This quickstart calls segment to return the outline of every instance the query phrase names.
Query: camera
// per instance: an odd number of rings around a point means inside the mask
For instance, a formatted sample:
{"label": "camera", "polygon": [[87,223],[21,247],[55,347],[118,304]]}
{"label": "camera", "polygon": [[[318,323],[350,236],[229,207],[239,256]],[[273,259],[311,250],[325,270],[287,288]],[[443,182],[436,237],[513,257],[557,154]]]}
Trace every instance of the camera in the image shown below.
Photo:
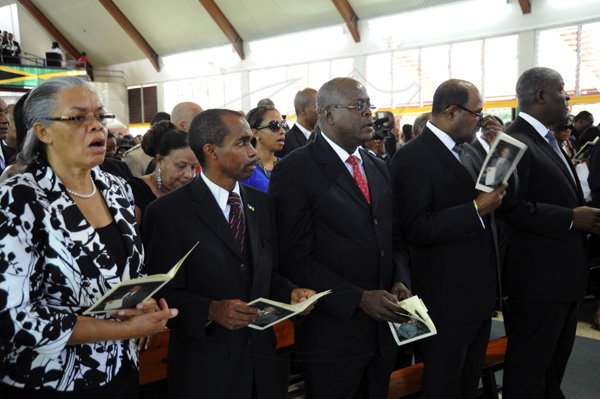
{"label": "camera", "polygon": [[392,136],[391,128],[389,126],[389,118],[385,112],[376,112],[375,120],[373,123],[373,127],[374,131],[373,135],[373,139],[386,140]]}

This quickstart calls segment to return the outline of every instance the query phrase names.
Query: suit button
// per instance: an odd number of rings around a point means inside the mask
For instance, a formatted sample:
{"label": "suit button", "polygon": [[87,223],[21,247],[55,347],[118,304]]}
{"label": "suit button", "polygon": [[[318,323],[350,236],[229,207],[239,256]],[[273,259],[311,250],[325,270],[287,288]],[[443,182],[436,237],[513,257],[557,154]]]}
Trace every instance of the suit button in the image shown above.
{"label": "suit button", "polygon": [[378,219],[375,218],[373,221],[373,222],[377,227],[378,223]]}
{"label": "suit button", "polygon": [[385,251],[383,250],[381,250],[381,256],[383,257],[385,255]]}
{"label": "suit button", "polygon": [[246,269],[246,268],[245,264],[241,263],[243,264],[240,264],[240,270],[245,271]]}

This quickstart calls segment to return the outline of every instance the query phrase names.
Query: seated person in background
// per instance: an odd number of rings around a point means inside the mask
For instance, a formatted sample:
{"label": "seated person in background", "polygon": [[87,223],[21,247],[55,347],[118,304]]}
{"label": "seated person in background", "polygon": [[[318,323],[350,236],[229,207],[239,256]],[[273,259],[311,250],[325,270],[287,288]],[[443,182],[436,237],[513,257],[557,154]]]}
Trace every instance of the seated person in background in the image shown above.
{"label": "seated person in background", "polygon": [[16,147],[16,151],[11,160],[9,165],[5,168],[0,177],[0,182],[1,182],[18,173],[24,170],[27,165],[18,156],[21,151],[25,137],[27,133],[27,129],[24,122],[23,110],[23,106],[29,94],[28,92],[19,99],[12,109],[12,112],[9,118],[9,124],[14,130]]}
{"label": "seated person in background", "polygon": [[285,136],[285,132],[288,127],[286,122],[282,118],[281,114],[273,107],[257,107],[248,112],[246,118],[252,130],[254,136],[257,162],[257,166],[253,173],[246,179],[240,180],[241,183],[254,187],[264,192],[268,191],[269,180],[273,169],[280,158],[275,156],[275,152],[281,151],[284,146]]}
{"label": "seated person in background", "polygon": [[21,155],[28,168],[0,186],[0,287],[0,395],[3,399],[24,398],[93,398],[130,399],[138,395],[138,356],[133,339],[162,331],[168,320],[178,314],[161,299],[159,308],[153,298],[116,315],[81,316],[82,312],[93,304],[115,284],[142,275],[143,247],[136,231],[132,196],[129,187],[122,181],[96,168],[104,159],[106,136],[105,121],[112,116],[104,112],[102,103],[89,83],[77,77],[61,77],[45,81],[31,92],[25,104],[26,125],[29,129]]}
{"label": "seated person in background", "polygon": [[117,143],[117,139],[113,134],[109,132],[107,137],[106,146],[106,152],[104,162],[100,166],[101,169],[106,172],[121,177],[126,180],[127,180],[133,177],[129,169],[125,163],[116,157]]}
{"label": "seated person in background", "polygon": [[168,121],[162,121],[153,125],[144,136],[141,146],[145,153],[153,158],[157,168],[150,174],[145,175],[140,178],[132,177],[129,181],[132,188],[135,200],[135,212],[138,223],[142,223],[144,210],[148,204],[165,194],[189,182],[195,177],[198,161],[189,145],[187,133],[176,128],[174,124]]}

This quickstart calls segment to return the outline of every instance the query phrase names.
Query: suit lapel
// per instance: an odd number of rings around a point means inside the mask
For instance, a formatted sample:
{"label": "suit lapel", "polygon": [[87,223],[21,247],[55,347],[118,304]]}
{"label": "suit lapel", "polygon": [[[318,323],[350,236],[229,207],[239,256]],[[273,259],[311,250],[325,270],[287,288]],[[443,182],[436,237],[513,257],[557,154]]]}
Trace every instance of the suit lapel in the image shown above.
{"label": "suit lapel", "polygon": [[344,190],[359,204],[364,207],[369,208],[369,205],[352,176],[331,146],[325,140],[320,134],[315,139],[312,149],[315,162],[321,165],[321,171],[332,181]]}
{"label": "suit lapel", "polygon": [[[519,118],[528,129],[523,129],[538,145],[542,150],[557,166],[560,169],[564,176],[569,182],[572,188],[578,193],[580,192],[579,184],[574,181],[575,174],[575,170],[571,167],[572,176],[567,169],[567,166],[546,140],[538,133],[533,126],[523,119]],[[562,157],[566,157],[565,156],[561,148]],[[570,162],[567,158],[567,161],[570,165]]]}
{"label": "suit lapel", "polygon": [[382,201],[381,197],[382,193],[381,188],[388,187],[389,183],[385,181],[383,177],[378,171],[374,160],[366,152],[361,149],[361,156],[369,188],[371,201],[371,205],[374,215]]}
{"label": "suit lapel", "polygon": [[442,165],[442,167],[451,171],[461,183],[471,187],[474,189],[475,183],[469,172],[467,170],[454,156],[450,151],[435,135],[432,131],[425,127],[421,135],[429,150]]}
{"label": "suit lapel", "polygon": [[246,219],[246,225],[247,237],[249,241],[250,252],[252,260],[252,266],[251,270],[252,274],[252,286],[250,294],[251,298],[255,297],[256,282],[261,280],[257,278],[257,274],[262,272],[259,256],[261,252],[262,244],[262,238],[260,234],[260,220],[259,213],[265,210],[258,208],[255,198],[251,190],[246,189],[243,185],[240,185],[240,192],[244,206],[244,211]]}
{"label": "suit lapel", "polygon": [[215,234],[229,249],[243,261],[244,257],[234,238],[228,223],[225,219],[222,211],[214,197],[199,174],[191,184],[191,196],[193,201],[198,202],[195,213]]}

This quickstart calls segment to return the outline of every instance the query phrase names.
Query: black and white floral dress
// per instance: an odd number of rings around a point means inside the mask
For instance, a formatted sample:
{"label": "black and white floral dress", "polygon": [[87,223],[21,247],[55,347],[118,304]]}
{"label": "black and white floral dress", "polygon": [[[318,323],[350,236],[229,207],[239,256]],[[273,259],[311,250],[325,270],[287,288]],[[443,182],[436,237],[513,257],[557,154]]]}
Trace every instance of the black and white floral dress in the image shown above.
{"label": "black and white floral dress", "polygon": [[50,167],[42,163],[34,163],[23,173],[15,176],[0,185],[0,383],[19,388],[64,391],[76,391],[94,389],[108,384],[124,365],[137,368],[137,353],[134,340],[108,341],[66,346],[78,316],[116,283],[139,276],[142,272],[143,247],[136,231],[133,198],[130,188],[123,180],[94,168],[91,173],[121,233],[127,256],[125,267],[119,267],[109,255],[98,234],[88,222],[67,193],[65,187]]}

